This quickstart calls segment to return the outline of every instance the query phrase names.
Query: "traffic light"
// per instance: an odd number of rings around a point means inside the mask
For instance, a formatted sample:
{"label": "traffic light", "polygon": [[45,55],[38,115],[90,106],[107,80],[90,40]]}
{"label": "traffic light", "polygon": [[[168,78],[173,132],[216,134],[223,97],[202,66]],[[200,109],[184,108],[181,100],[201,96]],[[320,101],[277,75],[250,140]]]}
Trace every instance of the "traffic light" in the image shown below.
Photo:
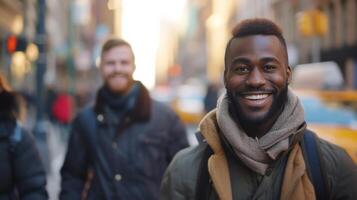
{"label": "traffic light", "polygon": [[27,41],[25,38],[16,36],[17,35],[9,35],[6,39],[6,48],[8,53],[11,54],[12,54],[17,51],[25,51],[27,47],[28,42]]}
{"label": "traffic light", "polygon": [[301,35],[308,37],[314,35],[314,31],[313,22],[309,11],[302,11],[304,12],[299,12],[297,15],[297,23],[298,29]]}
{"label": "traffic light", "polygon": [[328,31],[328,19],[327,15],[323,12],[317,9],[313,9],[315,10],[310,10],[302,11],[297,14],[297,23],[298,29],[301,35],[308,37],[311,36],[325,36]]}
{"label": "traffic light", "polygon": [[319,10],[314,10],[313,15],[314,20],[315,24],[315,31],[317,35],[323,36],[327,34],[328,30],[328,18],[326,14]]}

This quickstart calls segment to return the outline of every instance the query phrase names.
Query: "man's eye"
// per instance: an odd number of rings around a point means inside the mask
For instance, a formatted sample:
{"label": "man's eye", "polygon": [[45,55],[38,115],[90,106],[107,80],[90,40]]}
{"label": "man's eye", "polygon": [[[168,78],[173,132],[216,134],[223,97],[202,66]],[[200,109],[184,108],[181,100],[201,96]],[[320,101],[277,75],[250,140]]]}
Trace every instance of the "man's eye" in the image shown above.
{"label": "man's eye", "polygon": [[105,64],[109,66],[111,66],[115,65],[115,62],[111,61],[107,61]]}
{"label": "man's eye", "polygon": [[249,66],[245,65],[240,65],[236,67],[235,67],[234,71],[241,74],[244,73],[248,73],[249,71]]}
{"label": "man's eye", "polygon": [[265,71],[272,71],[276,69],[276,66],[274,65],[265,65],[264,68]]}
{"label": "man's eye", "polygon": [[120,64],[125,65],[127,65],[131,62],[124,60],[120,62],[122,63]]}

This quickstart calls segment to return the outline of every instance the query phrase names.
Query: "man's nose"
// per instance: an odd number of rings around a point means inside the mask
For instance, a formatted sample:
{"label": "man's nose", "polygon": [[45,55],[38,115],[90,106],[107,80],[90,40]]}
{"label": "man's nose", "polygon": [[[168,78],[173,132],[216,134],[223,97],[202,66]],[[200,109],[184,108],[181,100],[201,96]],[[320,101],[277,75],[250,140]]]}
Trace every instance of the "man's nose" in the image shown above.
{"label": "man's nose", "polygon": [[123,66],[120,62],[116,62],[118,63],[115,63],[115,72],[121,72],[123,70]]}
{"label": "man's nose", "polygon": [[246,84],[249,86],[256,88],[258,88],[262,86],[266,83],[266,80],[264,76],[263,72],[260,71],[258,67],[254,67],[252,71],[249,74],[246,80]]}

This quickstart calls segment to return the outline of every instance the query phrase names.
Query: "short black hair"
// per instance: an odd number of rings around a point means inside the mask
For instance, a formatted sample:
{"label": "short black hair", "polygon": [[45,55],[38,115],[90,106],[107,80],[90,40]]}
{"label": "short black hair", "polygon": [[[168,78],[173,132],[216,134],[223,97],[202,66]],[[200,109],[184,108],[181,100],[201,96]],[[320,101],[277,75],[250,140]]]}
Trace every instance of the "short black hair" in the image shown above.
{"label": "short black hair", "polygon": [[235,26],[232,31],[232,37],[228,42],[226,48],[224,59],[225,59],[225,68],[226,66],[227,53],[232,41],[236,38],[239,38],[247,36],[258,35],[272,35],[277,37],[283,46],[287,57],[288,57],[287,50],[287,46],[280,27],[277,24],[270,20],[265,18],[255,18],[251,19],[247,19],[242,21]]}

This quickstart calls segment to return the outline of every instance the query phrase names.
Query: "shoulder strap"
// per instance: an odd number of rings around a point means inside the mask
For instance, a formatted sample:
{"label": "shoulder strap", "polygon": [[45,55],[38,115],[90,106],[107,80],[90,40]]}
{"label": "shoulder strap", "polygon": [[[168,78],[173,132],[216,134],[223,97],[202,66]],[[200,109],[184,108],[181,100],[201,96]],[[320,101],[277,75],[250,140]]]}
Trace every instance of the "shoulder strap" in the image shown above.
{"label": "shoulder strap", "polygon": [[10,134],[8,140],[9,138],[9,150],[11,154],[13,154],[15,150],[16,145],[20,142],[22,138],[21,129],[20,125],[17,122],[15,126],[15,127],[12,133]]}
{"label": "shoulder strap", "polygon": [[[9,144],[8,148],[8,152],[10,161],[11,171],[11,175],[14,181],[15,177],[15,173],[14,171],[15,169],[15,165],[14,161],[15,157],[15,149],[18,143],[21,141],[22,137],[22,132],[21,127],[18,122],[16,122],[15,127],[8,137]],[[15,186],[11,194],[11,197],[15,199],[19,199],[18,191],[17,190]]]}
{"label": "shoulder strap", "polygon": [[324,175],[324,171],[322,167],[322,164],[316,139],[317,139],[314,133],[308,130],[306,130],[304,134],[303,139],[302,146],[305,152],[305,162],[307,162],[307,165],[310,171],[310,177],[312,180],[313,185],[315,190],[317,200],[323,200],[327,199],[327,193],[326,182],[323,175]]}
{"label": "shoulder strap", "polygon": [[[93,159],[99,159],[101,163],[105,163],[104,159],[106,159],[102,156],[98,156],[98,148],[97,150],[96,145],[97,139],[96,141],[97,123],[96,114],[94,111],[93,107],[89,107],[82,111],[83,112],[79,118],[79,122],[81,127],[84,131],[83,137],[87,146],[88,150],[90,150],[93,155],[92,154]],[[106,185],[103,183],[103,179],[99,178],[98,180],[103,193],[105,197],[105,199],[110,199],[111,195],[111,193],[110,188],[106,187],[101,187],[101,186]],[[105,167],[105,171],[110,171],[107,164]],[[93,176],[95,176],[101,177],[100,176],[104,177],[104,175],[98,174]],[[92,179],[87,180],[91,182],[88,184],[91,184]],[[95,172],[100,173],[100,170]]]}
{"label": "shoulder strap", "polygon": [[209,145],[206,145],[200,164],[198,174],[197,183],[196,181],[195,199],[198,200],[205,200],[209,199],[210,190],[213,188],[210,188],[210,181],[208,169],[208,161],[209,157],[213,154],[213,152]]}

